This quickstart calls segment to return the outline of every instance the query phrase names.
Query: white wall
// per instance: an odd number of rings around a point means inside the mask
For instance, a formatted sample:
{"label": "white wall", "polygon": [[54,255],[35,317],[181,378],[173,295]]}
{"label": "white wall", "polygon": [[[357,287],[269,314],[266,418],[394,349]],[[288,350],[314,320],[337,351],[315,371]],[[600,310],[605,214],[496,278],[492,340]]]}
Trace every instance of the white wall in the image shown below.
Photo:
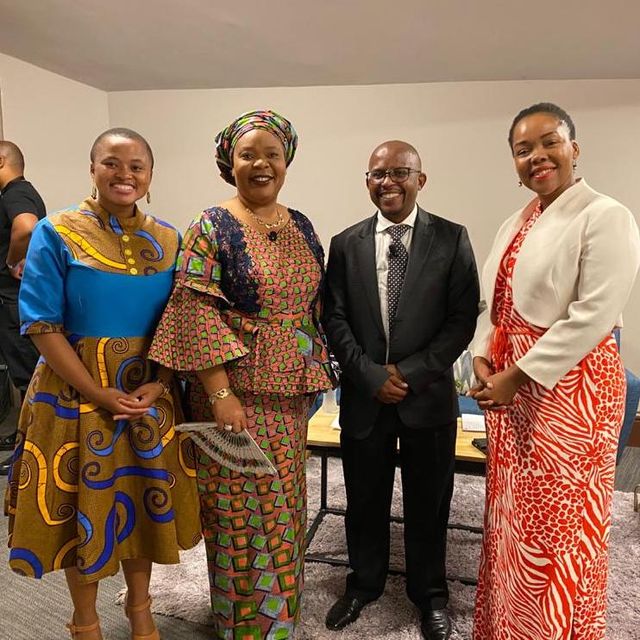
{"label": "white wall", "polygon": [[[19,144],[27,159],[26,175],[41,192],[50,211],[76,202],[89,193],[88,154],[92,139],[108,126],[130,126],[147,136],[156,154],[157,163],[152,190],[152,210],[183,229],[198,211],[233,194],[233,189],[219,178],[213,155],[213,137],[240,112],[260,107],[275,108],[294,122],[301,140],[280,200],[309,214],[326,245],[333,234],[373,212],[363,180],[369,154],[378,143],[391,138],[405,139],[419,148],[429,180],[419,199],[423,207],[468,226],[479,263],[483,262],[498,224],[530,196],[518,186],[506,141],[509,124],[518,109],[540,100],[556,101],[573,115],[582,149],[578,170],[594,188],[614,196],[640,215],[639,167],[635,141],[640,133],[640,80],[443,83],[439,84],[105,93],[0,53],[0,89],[2,100],[4,137]],[[640,283],[626,309],[623,351],[626,364],[640,374]]]}
{"label": "white wall", "polygon": [[107,96],[105,92],[79,83],[0,53],[0,89],[2,104],[4,138],[17,143],[25,155],[26,165],[25,174],[42,195],[49,211],[60,209],[84,198],[90,193],[89,162],[88,158],[90,146],[97,135],[108,127],[109,120]]}
{"label": "white wall", "polygon": [[[483,262],[499,223],[531,196],[519,187],[506,140],[512,118],[521,108],[542,100],[557,102],[573,116],[582,150],[578,170],[594,188],[619,199],[640,215],[639,167],[636,141],[640,133],[640,80],[597,81],[476,82],[405,85],[178,91],[125,92],[108,94],[111,126],[130,126],[147,136],[157,156],[151,209],[183,229],[196,212],[231,195],[234,191],[219,178],[213,155],[213,139],[216,133],[239,113],[262,106],[275,109],[293,121],[300,136],[299,152],[290,168],[281,201],[310,215],[325,244],[338,231],[373,212],[363,180],[370,153],[377,144],[389,138],[401,138],[415,145],[421,153],[429,182],[418,200],[424,208],[467,225],[479,264]],[[640,374],[640,285],[636,287],[625,315],[623,350],[626,364]]]}

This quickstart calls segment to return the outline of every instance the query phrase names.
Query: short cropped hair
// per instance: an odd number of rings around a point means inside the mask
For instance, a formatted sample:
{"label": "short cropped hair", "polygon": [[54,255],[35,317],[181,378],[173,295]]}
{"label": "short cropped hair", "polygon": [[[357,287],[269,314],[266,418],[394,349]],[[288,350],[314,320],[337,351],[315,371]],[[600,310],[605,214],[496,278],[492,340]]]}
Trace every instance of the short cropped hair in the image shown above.
{"label": "short cropped hair", "polygon": [[5,140],[0,142],[0,153],[7,161],[11,165],[17,170],[21,172],[24,172],[25,163],[23,154],[20,149],[15,143]]}
{"label": "short cropped hair", "polygon": [[92,146],[90,152],[90,160],[94,162],[97,148],[102,141],[109,136],[115,136],[139,142],[145,147],[150,159],[152,169],[154,164],[154,157],[150,145],[144,137],[136,131],[123,127],[117,127],[106,130],[97,137]]}

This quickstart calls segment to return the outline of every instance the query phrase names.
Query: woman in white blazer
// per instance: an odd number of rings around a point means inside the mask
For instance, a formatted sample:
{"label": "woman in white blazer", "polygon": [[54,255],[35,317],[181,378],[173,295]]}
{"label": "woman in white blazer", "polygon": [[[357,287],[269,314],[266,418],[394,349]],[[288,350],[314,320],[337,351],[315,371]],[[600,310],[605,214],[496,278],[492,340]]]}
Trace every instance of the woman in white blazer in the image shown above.
{"label": "woman in white blazer", "polygon": [[637,224],[629,210],[613,199],[595,191],[574,174],[579,150],[571,117],[558,106],[542,102],[518,113],[509,131],[509,143],[521,183],[536,193],[534,199],[500,227],[483,271],[482,282],[488,305],[480,318],[472,346],[477,385],[470,393],[486,411],[489,446],[484,536],[474,623],[474,640],[569,640],[601,640],[605,635],[607,552],[617,442],[623,415],[625,392],[624,369],[611,331],[622,323],[621,312],[631,292],[640,261],[640,242]]}

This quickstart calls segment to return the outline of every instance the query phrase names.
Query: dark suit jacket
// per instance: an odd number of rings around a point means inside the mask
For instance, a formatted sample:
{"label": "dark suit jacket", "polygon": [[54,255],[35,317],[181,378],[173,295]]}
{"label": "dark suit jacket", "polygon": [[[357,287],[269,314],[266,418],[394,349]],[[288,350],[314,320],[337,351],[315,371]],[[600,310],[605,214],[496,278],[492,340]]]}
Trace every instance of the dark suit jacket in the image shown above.
{"label": "dark suit jacket", "polygon": [[[418,214],[413,232],[409,259],[389,349],[389,363],[396,364],[410,386],[408,397],[397,405],[400,418],[406,426],[414,428],[434,428],[454,421],[459,413],[451,366],[473,337],[478,312],[479,288],[476,265],[466,228],[418,208]],[[340,422],[345,435],[364,439],[372,429],[382,404],[374,396],[388,376],[385,369],[386,343],[380,310],[375,259],[375,231],[377,219],[375,215],[341,232],[332,239],[326,277],[323,322],[331,348],[342,369]]]}

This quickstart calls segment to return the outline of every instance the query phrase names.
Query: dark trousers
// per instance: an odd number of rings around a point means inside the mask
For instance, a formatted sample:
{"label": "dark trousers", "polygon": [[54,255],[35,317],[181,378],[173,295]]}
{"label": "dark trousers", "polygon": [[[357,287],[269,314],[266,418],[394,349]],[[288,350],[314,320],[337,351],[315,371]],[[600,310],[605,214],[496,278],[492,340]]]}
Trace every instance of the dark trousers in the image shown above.
{"label": "dark trousers", "polygon": [[28,386],[38,360],[39,354],[30,338],[20,335],[20,326],[17,303],[0,298],[0,352],[4,361],[7,365],[11,382],[21,391],[22,397]]}
{"label": "dark trousers", "polygon": [[396,445],[400,441],[399,459],[402,481],[407,592],[410,599],[422,612],[446,607],[448,599],[445,562],[447,526],[453,487],[455,454],[456,422],[439,429],[409,429],[401,423],[395,405],[384,405],[372,431],[365,439],[357,440],[341,434],[342,457],[347,499],[346,530],[349,560],[352,571],[347,578],[346,593],[366,601],[376,600],[383,592],[389,565],[390,529],[390,513],[397,456]]}

